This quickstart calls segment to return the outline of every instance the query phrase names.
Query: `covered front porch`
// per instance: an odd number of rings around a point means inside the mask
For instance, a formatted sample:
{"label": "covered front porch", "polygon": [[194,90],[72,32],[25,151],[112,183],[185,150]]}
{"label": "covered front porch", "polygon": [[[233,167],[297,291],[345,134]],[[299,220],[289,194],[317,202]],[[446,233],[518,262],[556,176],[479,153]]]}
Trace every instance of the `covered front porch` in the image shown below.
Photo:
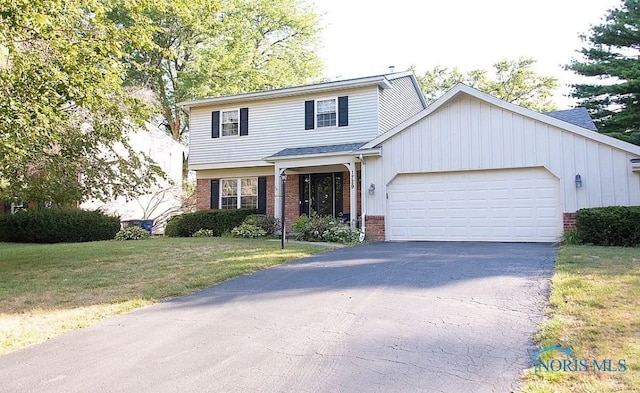
{"label": "covered front porch", "polygon": [[309,148],[301,148],[285,149],[264,160],[274,164],[274,208],[273,213],[275,217],[282,218],[284,205],[285,227],[290,228],[292,223],[301,215],[309,215],[314,214],[338,217],[349,223],[351,228],[355,229],[362,226],[362,213],[367,211],[361,202],[365,200],[363,192],[367,192],[363,166],[365,155],[380,155],[379,150],[375,149],[364,151],[357,150],[364,144],[353,144],[325,146]]}

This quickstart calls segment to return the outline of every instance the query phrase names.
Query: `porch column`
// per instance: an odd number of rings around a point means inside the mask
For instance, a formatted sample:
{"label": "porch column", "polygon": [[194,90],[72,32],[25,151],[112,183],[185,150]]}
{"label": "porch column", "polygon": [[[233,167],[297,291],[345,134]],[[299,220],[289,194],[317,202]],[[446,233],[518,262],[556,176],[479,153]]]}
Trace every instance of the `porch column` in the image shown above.
{"label": "porch column", "polygon": [[281,171],[287,169],[275,164],[274,181],[274,206],[273,217],[280,219],[281,217],[281,209],[283,198],[281,187],[281,182],[280,177]]}
{"label": "porch column", "polygon": [[356,230],[357,218],[357,173],[356,169],[355,158],[351,158],[350,162],[344,165],[348,168],[349,172],[350,204],[350,226],[352,230]]}

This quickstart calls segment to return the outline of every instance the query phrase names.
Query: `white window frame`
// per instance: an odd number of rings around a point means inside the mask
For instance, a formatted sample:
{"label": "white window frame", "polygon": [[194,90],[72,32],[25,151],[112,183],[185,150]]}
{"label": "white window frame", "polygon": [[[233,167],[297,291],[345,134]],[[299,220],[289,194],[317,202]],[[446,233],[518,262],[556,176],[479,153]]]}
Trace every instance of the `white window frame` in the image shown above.
{"label": "white window frame", "polygon": [[[328,98],[323,98],[315,100],[315,105],[314,120],[316,129],[321,128],[325,129],[336,128],[338,125],[338,101],[337,97],[326,97]],[[321,101],[332,101],[334,102],[335,112],[335,121],[333,125],[323,126],[319,125],[318,122],[318,115],[320,114],[318,110],[318,103]]]}
{"label": "white window frame", "polygon": [[[233,109],[221,110],[220,109],[219,129],[219,133],[220,137],[226,138],[227,137],[236,137],[240,135],[240,108],[231,108]],[[223,121],[224,117],[224,113],[226,113],[227,112],[236,112],[237,116],[237,123],[225,123]],[[223,130],[223,128],[224,124],[237,124],[236,130],[238,131],[234,134],[228,135],[224,135]]]}
{"label": "white window frame", "polygon": [[[258,209],[258,177],[244,177],[242,178],[232,178],[220,179],[219,190],[219,203],[220,209],[233,209],[224,207],[223,208],[222,197],[229,198],[229,196],[223,196],[223,183],[226,181],[236,181],[236,202],[235,209],[239,209],[242,208],[242,197],[256,197],[256,206],[251,208]],[[256,192],[255,195],[242,195],[242,180],[251,180],[255,181],[255,188]]]}

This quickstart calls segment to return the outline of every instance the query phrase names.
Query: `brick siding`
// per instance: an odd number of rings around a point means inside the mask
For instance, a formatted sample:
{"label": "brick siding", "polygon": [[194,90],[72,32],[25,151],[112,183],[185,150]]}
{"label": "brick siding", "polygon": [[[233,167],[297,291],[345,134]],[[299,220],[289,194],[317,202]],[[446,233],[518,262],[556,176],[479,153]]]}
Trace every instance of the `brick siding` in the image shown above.
{"label": "brick siding", "polygon": [[570,230],[575,230],[576,228],[576,213],[563,213],[563,228],[565,231]]}
{"label": "brick siding", "polygon": [[366,224],[366,236],[368,240],[383,241],[385,240],[385,216],[372,216],[366,216],[365,220]]}
{"label": "brick siding", "polygon": [[196,188],[196,209],[197,211],[210,209],[211,199],[211,179],[197,179]]}

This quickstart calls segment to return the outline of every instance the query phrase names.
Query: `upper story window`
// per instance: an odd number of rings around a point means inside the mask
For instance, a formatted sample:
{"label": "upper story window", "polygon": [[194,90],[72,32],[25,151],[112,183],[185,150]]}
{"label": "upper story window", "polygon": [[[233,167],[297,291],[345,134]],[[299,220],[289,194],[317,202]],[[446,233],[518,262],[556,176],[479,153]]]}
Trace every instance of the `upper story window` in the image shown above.
{"label": "upper story window", "polygon": [[340,96],[336,98],[317,100],[308,100],[304,102],[304,122],[305,130],[311,130],[315,128],[332,127],[345,127],[349,125],[349,101],[348,96]]}
{"label": "upper story window", "polygon": [[336,111],[336,99],[327,99],[325,100],[320,100],[316,101],[317,109],[317,124],[316,122],[318,128],[325,127],[336,127],[336,120],[337,116]]}
{"label": "upper story window", "polygon": [[239,110],[232,110],[228,111],[221,111],[221,136],[237,136],[239,133]]}
{"label": "upper story window", "polygon": [[212,111],[211,128],[211,137],[216,138],[228,136],[244,136],[249,135],[249,108],[240,108],[240,109],[217,111]]}

